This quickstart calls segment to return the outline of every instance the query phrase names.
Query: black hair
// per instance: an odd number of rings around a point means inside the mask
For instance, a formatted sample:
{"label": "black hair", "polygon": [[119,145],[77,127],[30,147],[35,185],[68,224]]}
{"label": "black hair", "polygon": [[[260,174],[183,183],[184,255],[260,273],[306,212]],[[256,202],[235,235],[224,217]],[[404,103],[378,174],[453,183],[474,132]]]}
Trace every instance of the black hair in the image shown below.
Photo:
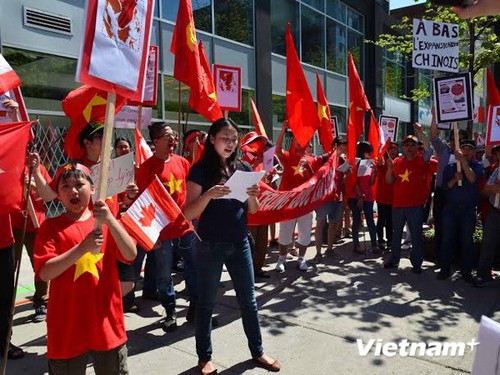
{"label": "black hair", "polygon": [[158,138],[162,133],[165,128],[170,126],[165,122],[155,122],[148,126],[149,133],[149,137],[152,141]]}
{"label": "black hair", "polygon": [[[468,135],[467,131],[463,129],[458,129],[459,140],[462,139],[462,140],[470,138],[468,136]],[[454,134],[454,130],[452,129],[450,132],[450,139],[453,139]]]}
{"label": "black hair", "polygon": [[130,147],[131,147],[131,142],[125,137],[117,137],[115,140],[114,144],[114,148],[116,149],[118,145],[119,142],[123,141],[127,142]]}
{"label": "black hair", "polygon": [[347,144],[347,140],[344,138],[340,136],[336,136],[338,137],[335,137],[334,141],[334,145],[345,144]]}
{"label": "black hair", "polygon": [[79,143],[81,147],[84,147],[84,140],[86,140],[91,141],[95,139],[97,135],[101,136],[102,138],[103,132],[103,125],[101,122],[95,121],[91,121],[84,127],[78,136]]}
{"label": "black hair", "polygon": [[239,141],[236,148],[227,160],[227,165],[229,169],[229,176],[225,172],[221,157],[219,155],[216,151],[213,144],[210,140],[211,136],[215,137],[223,128],[233,127],[239,134],[240,131],[237,125],[230,119],[222,118],[213,122],[208,132],[208,139],[205,145],[204,153],[199,162],[211,177],[210,185],[213,186],[222,182],[231,175],[236,169],[237,157],[239,150]]}
{"label": "black hair", "polygon": [[356,151],[356,157],[363,159],[364,159],[365,155],[365,153],[369,153],[373,152],[373,148],[371,144],[370,143],[365,141],[361,141],[357,146]]}
{"label": "black hair", "polygon": [[59,185],[60,181],[63,181],[69,178],[81,179],[85,179],[89,182],[91,186],[94,186],[94,182],[93,182],[92,178],[83,171],[78,169],[75,170],[73,169],[64,171],[59,177],[58,176],[56,187],[59,188]]}

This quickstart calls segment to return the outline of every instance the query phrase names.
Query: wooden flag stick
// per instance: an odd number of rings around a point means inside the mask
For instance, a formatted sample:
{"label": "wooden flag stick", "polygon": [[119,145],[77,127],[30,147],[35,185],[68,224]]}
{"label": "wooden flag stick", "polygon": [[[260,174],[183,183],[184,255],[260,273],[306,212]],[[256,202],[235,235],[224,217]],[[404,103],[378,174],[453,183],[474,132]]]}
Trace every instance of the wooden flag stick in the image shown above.
{"label": "wooden flag stick", "polygon": [[[455,151],[458,151],[460,148],[459,139],[458,124],[457,122],[453,122],[452,127],[453,125],[454,139],[455,147]],[[457,172],[461,173],[461,169],[462,170],[460,162],[457,160],[456,159],[457,168]],[[462,186],[462,181],[461,179],[457,181],[458,186]]]}
{"label": "wooden flag stick", "polygon": [[228,110],[224,110],[223,114],[225,119],[228,119],[229,113],[229,111]]}
{"label": "wooden flag stick", "polygon": [[[116,93],[108,93],[106,107],[104,129],[101,154],[100,159],[100,176],[97,200],[105,201],[107,194],[107,183],[111,158],[113,128],[115,109],[116,97]],[[102,229],[102,223],[100,220],[96,220],[95,229]],[[96,254],[100,252],[100,250],[96,250]]]}
{"label": "wooden flag stick", "polygon": [[138,107],[138,114],[136,126],[137,129],[140,130],[142,125],[142,111],[143,107],[142,104],[139,104]]}

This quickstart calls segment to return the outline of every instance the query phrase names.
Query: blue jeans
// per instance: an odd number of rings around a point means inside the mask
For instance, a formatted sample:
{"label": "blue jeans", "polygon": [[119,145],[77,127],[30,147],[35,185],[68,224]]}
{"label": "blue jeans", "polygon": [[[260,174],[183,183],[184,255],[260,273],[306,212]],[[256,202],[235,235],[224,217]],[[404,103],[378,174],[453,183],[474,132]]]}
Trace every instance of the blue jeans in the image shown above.
{"label": "blue jeans", "polygon": [[411,207],[392,207],[392,223],[393,231],[391,255],[390,262],[398,264],[401,256],[401,243],[405,222],[406,224],[407,221],[412,240],[412,248],[410,256],[410,260],[413,267],[421,267],[423,260],[423,232],[422,228],[423,222],[423,206],[415,206]]}
{"label": "blue jeans", "polygon": [[241,312],[243,325],[252,357],[257,358],[263,354],[262,340],[258,315],[257,304],[254,289],[254,277],[251,251],[247,238],[241,243],[204,241],[199,244],[197,254],[198,276],[198,301],[196,311],[196,348],[200,363],[210,361],[212,354],[211,331],[211,321],[218,290],[223,264],[225,264],[232,280]]}
{"label": "blue jeans", "polygon": [[196,256],[196,245],[197,240],[194,232],[189,232],[183,236],[173,240],[173,247],[177,254],[183,258],[184,262],[184,268],[183,275],[190,298],[190,302],[196,303],[198,294],[197,291],[197,283]]}
{"label": "blue jeans", "polygon": [[490,205],[490,209],[483,230],[483,238],[479,261],[477,272],[477,275],[487,280],[491,280],[491,270],[497,253],[500,248],[500,232],[498,229],[498,223],[500,223],[500,209],[497,209]]}
{"label": "blue jeans", "polygon": [[[352,211],[352,216],[353,220],[352,225],[352,230],[353,244],[355,248],[359,248],[359,231],[362,224],[361,215],[361,209],[357,206],[358,199],[349,199],[348,203]],[[364,213],[370,235],[371,245],[373,248],[377,246],[376,235],[376,228],[374,220],[373,207],[373,202],[363,201],[363,205],[362,209]]]}
{"label": "blue jeans", "polygon": [[440,257],[441,272],[450,273],[455,251],[456,248],[461,248],[462,259],[462,272],[467,274],[471,273],[473,266],[473,235],[475,227],[476,217],[476,207],[455,207],[445,206],[442,213],[442,243]]}

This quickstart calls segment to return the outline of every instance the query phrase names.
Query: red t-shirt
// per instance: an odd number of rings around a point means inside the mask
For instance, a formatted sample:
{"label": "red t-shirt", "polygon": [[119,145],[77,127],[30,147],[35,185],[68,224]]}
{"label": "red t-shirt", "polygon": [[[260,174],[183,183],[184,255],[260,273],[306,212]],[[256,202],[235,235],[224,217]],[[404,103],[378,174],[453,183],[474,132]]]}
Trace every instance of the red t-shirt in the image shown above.
{"label": "red t-shirt", "polygon": [[[43,199],[41,198],[32,190],[30,195],[33,205],[36,217],[40,226],[45,219],[45,212],[46,210]],[[24,222],[24,218],[22,212],[19,211],[12,214],[11,213],[12,227],[16,229],[22,230]],[[42,175],[48,184],[52,181],[52,179],[43,165],[40,165],[40,171]],[[27,226],[26,231],[33,233],[37,231],[30,216],[28,214]],[[24,202],[23,202],[21,207],[24,207]],[[24,193],[23,196],[24,199]]]}
{"label": "red t-shirt", "polygon": [[14,244],[14,238],[12,230],[11,221],[10,215],[6,214],[2,214],[4,215],[0,215],[0,249],[3,249],[8,247]]}
{"label": "red t-shirt", "polygon": [[[287,151],[283,151],[283,156],[280,158],[283,168],[282,180],[279,189],[281,191],[289,191],[309,180],[314,174],[323,164],[323,158],[320,156],[316,157],[307,155],[307,156]],[[300,161],[302,157],[306,158],[307,163],[304,168],[299,168]]]}
{"label": "red t-shirt", "polygon": [[[140,193],[144,191],[152,181],[156,174],[181,210],[184,208],[186,200],[186,183],[189,175],[190,165],[186,159],[173,153],[167,161],[162,160],[154,155],[141,164],[136,177],[137,183]],[[183,216],[179,215],[178,219],[175,222],[171,223],[161,231],[159,239],[163,241],[180,237],[191,231],[191,227],[188,222],[184,220]]]}
{"label": "red t-shirt", "polygon": [[393,203],[393,207],[412,207],[424,205],[427,198],[427,196],[422,193],[426,190],[428,176],[429,164],[425,162],[422,156],[418,155],[412,160],[408,160],[402,156],[398,157],[394,161],[393,175],[395,176]]}
{"label": "red t-shirt", "polygon": [[[47,358],[52,359],[69,359],[80,355],[91,350],[106,351],[117,347],[127,341],[123,316],[122,299],[116,260],[127,262],[121,255],[114,241],[105,228],[104,233],[105,241],[99,254],[86,253],[80,260],[66,270],[60,275],[50,281],[50,296],[47,312]],[[34,255],[35,261],[35,272],[38,276],[41,269],[47,261],[69,250],[78,244],[94,229],[95,221],[93,217],[81,222],[76,222],[64,215],[48,219],[41,225],[36,238]]]}
{"label": "red t-shirt", "polygon": [[387,167],[385,164],[381,166],[377,165],[377,175],[375,184],[376,186],[376,199],[378,203],[389,205],[393,205],[393,200],[394,184],[388,184],[386,181],[386,175]]}

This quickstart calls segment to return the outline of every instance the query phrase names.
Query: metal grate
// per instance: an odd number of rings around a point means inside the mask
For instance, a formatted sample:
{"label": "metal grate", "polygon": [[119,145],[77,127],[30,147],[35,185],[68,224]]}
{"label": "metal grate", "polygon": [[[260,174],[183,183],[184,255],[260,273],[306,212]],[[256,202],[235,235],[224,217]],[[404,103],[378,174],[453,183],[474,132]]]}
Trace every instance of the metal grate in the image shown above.
{"label": "metal grate", "polygon": [[23,8],[24,26],[32,27],[66,35],[72,35],[72,24],[70,18],[50,13],[44,11],[31,8],[24,6]]}

